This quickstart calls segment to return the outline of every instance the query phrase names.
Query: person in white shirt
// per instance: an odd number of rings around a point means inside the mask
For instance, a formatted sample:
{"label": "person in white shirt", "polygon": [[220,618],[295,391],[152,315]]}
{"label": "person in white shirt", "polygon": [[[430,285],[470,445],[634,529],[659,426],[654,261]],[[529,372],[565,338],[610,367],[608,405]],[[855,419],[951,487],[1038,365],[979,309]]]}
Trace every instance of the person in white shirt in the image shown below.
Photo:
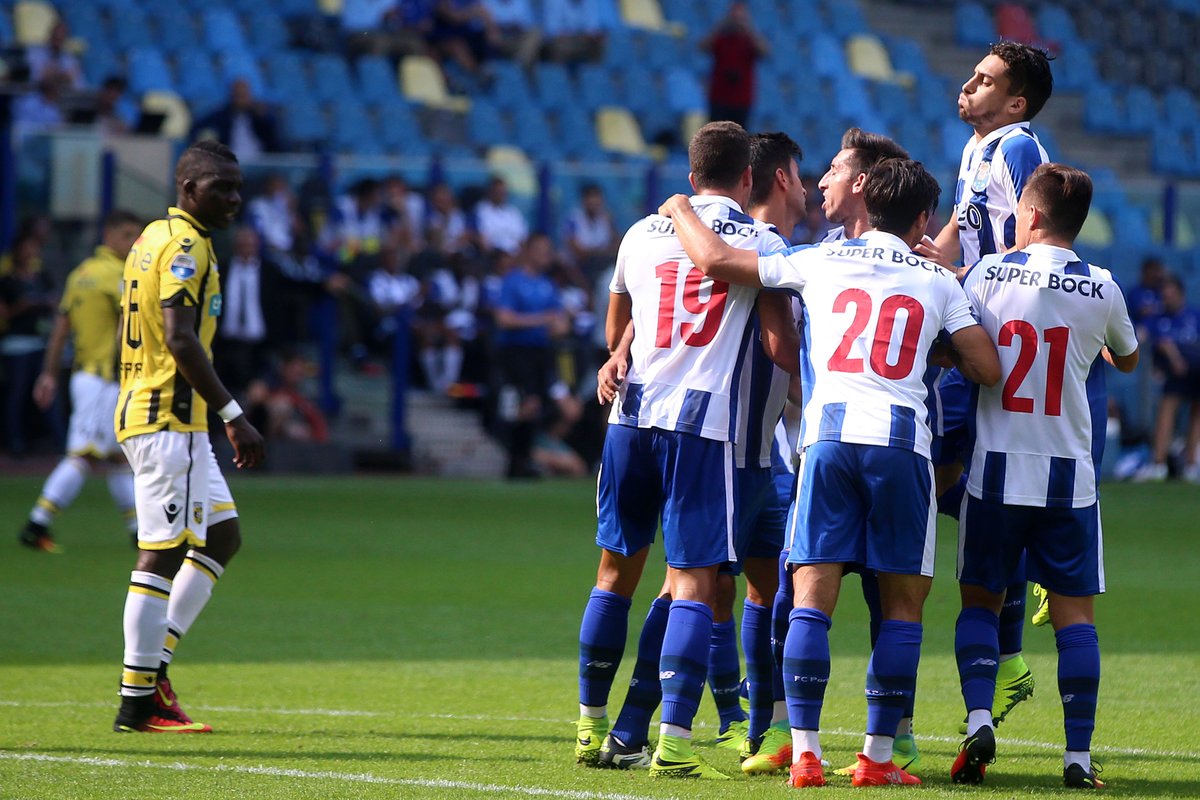
{"label": "person in white shirt", "polygon": [[1138,342],[1121,290],[1108,271],[1082,262],[1071,248],[1088,212],[1093,188],[1086,172],[1050,162],[1032,172],[1017,208],[1016,251],[984,257],[964,278],[964,287],[978,319],[1000,348],[1002,384],[979,388],[974,456],[960,523],[959,572],[963,609],[956,627],[956,649],[968,721],[967,737],[950,773],[957,783],[979,783],[995,755],[992,708],[999,652],[999,616],[1009,576],[1024,552],[1030,578],[1046,588],[1059,655],[1059,688],[1063,702],[1066,737],[1064,780],[1068,787],[1100,788],[1089,755],[1100,675],[1100,656],[1094,621],[1094,595],[1104,592],[1103,549],[1097,493],[1097,473],[1104,444],[1107,408],[1104,386],[1105,360],[1124,373],[1135,369],[1138,359]]}
{"label": "person in white shirt", "polygon": [[597,184],[590,183],[583,186],[580,191],[580,203],[568,215],[566,223],[566,244],[573,259],[590,275],[597,274],[612,265],[612,259],[619,241],[611,214],[606,206],[603,191]]}
{"label": "person in white shirt", "polygon": [[790,784],[797,787],[825,785],[818,730],[829,670],[828,631],[845,563],[860,564],[877,572],[885,614],[867,672],[868,734],[853,777],[854,786],[921,783],[891,762],[894,737],[908,697],[914,692],[922,633],[921,612],[931,584],[936,513],[924,377],[927,356],[942,333],[949,334],[950,354],[968,378],[989,385],[999,378],[999,365],[994,345],[973,318],[965,296],[952,275],[914,253],[939,194],[937,183],[918,162],[890,158],[871,169],[863,191],[872,230],[839,245],[816,245],[760,258],[722,243],[678,194],[659,210],[672,217],[682,244],[697,268],[714,280],[797,291],[803,298],[807,347],[802,357],[813,379],[803,410],[801,438],[805,453],[799,492],[790,518],[794,600],[782,665],[794,744]]}
{"label": "person in white shirt", "polygon": [[[596,584],[585,610],[580,633],[580,716],[577,726],[576,760],[595,765],[608,729],[607,698],[624,649],[630,604],[661,519],[672,594],[661,651],[662,725],[649,773],[656,777],[728,779],[694,754],[691,741],[692,725],[705,680],[718,566],[735,559],[732,442],[736,435],[738,370],[734,367],[748,335],[758,289],[705,278],[683,251],[671,220],[652,214],[629,228],[618,253],[606,323],[609,347],[615,350],[631,319],[637,334],[630,347],[631,363],[615,399],[603,450],[597,497],[598,523],[596,542],[602,549]],[[702,127],[689,144],[690,179],[698,195],[691,198],[706,225],[711,225],[725,240],[753,256],[780,249],[779,237],[743,211],[751,190],[750,138],[739,124],[718,121]]]}
{"label": "person in white shirt", "polygon": [[499,250],[514,256],[521,247],[529,233],[528,224],[522,211],[510,201],[507,182],[499,176],[493,176],[489,181],[485,197],[477,203],[474,210],[475,224],[478,233],[480,246],[484,252]]}

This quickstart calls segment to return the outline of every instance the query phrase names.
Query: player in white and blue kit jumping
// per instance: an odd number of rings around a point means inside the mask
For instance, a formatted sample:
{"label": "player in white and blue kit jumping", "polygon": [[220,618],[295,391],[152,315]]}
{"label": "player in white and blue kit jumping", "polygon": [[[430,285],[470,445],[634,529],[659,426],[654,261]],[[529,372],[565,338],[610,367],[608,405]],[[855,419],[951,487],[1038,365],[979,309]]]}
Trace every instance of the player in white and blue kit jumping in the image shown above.
{"label": "player in white and blue kit jumping", "polygon": [[1135,369],[1139,346],[1121,291],[1108,271],[1082,262],[1070,248],[1088,214],[1093,184],[1083,171],[1051,162],[1032,172],[1017,210],[1017,251],[985,257],[964,278],[964,288],[982,325],[999,345],[1003,381],[978,390],[975,449],[960,523],[959,572],[963,609],[956,626],[956,651],[968,719],[968,735],[950,773],[956,782],[979,783],[996,752],[991,706],[999,656],[999,615],[1009,575],[1025,553],[1029,576],[1046,588],[1059,656],[1058,681],[1063,703],[1066,738],[1063,779],[1068,787],[1100,788],[1089,755],[1100,675],[1100,653],[1094,622],[1094,596],[1105,591],[1097,484],[1107,413],[1104,380],[1104,360],[1126,373]]}
{"label": "player in white and blue kit jumping", "polygon": [[[596,762],[607,731],[607,698],[624,649],[630,603],[661,518],[673,597],[665,630],[659,672],[663,695],[661,732],[649,773],[655,777],[727,778],[698,758],[691,748],[691,729],[705,680],[718,566],[735,558],[732,441],[735,436],[738,371],[731,369],[745,343],[758,289],[709,279],[696,269],[681,247],[670,219],[654,214],[633,225],[622,242],[612,283],[606,331],[613,348],[631,320],[639,333],[632,342],[630,367],[616,399],[604,447],[597,491],[598,543],[602,550],[596,585],[585,609],[580,635],[580,708],[576,748],[578,762]],[[767,226],[742,212],[751,188],[749,136],[735,123],[717,122],[703,126],[689,145],[690,178],[698,194],[693,200],[705,222],[727,242],[756,256],[772,239]]]}
{"label": "player in white and blue kit jumping", "polygon": [[921,782],[891,763],[892,743],[907,698],[914,691],[922,632],[921,611],[932,580],[935,509],[924,374],[927,357],[940,333],[946,332],[964,375],[985,383],[994,383],[1000,372],[995,347],[971,316],[964,293],[951,275],[911,251],[921,238],[939,193],[935,179],[917,162],[892,158],[871,169],[864,194],[873,230],[837,246],[799,248],[787,254],[758,258],[722,243],[677,195],[660,210],[673,216],[681,240],[696,266],[715,279],[798,291],[804,300],[808,346],[805,353],[815,377],[803,411],[804,461],[800,495],[795,503],[800,525],[790,553],[796,598],[785,647],[784,677],[793,736],[792,786],[819,786],[825,783],[817,732],[829,670],[829,625],[845,563],[862,563],[879,574],[885,616],[868,671],[868,736],[853,779],[855,786]]}

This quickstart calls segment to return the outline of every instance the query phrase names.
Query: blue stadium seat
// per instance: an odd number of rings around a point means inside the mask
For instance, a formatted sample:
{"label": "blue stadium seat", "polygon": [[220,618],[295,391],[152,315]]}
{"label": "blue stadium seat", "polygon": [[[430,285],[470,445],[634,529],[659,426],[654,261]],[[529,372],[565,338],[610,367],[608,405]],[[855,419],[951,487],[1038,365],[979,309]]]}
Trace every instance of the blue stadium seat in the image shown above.
{"label": "blue stadium seat", "polygon": [[[193,16],[189,14],[181,14],[173,10],[157,7],[152,7],[146,11],[146,19],[152,23],[153,33],[153,41],[166,52],[174,54],[189,53],[197,48],[197,43],[201,41],[200,33],[195,24]],[[137,36],[145,38],[147,32],[139,26],[119,24],[110,26],[111,30],[129,29]]]}
{"label": "blue stadium seat", "polygon": [[81,61],[84,74],[90,84],[94,86],[98,85],[106,78],[113,75],[125,74],[126,70],[122,69],[116,56],[103,39],[97,39],[89,42],[88,48],[82,56]]}
{"label": "blue stadium seat", "polygon": [[913,100],[911,94],[904,87],[894,84],[869,82],[870,95],[869,104],[884,120],[894,127],[901,121],[913,116]]}
{"label": "blue stadium seat", "polygon": [[352,116],[348,113],[349,109],[339,109],[335,108],[331,110],[332,128],[330,139],[337,152],[359,155],[379,155],[385,152],[386,148],[378,135],[370,118],[363,114]]}
{"label": "blue stadium seat", "polygon": [[1121,110],[1119,106],[1116,94],[1108,83],[1094,82],[1088,89],[1084,98],[1084,111],[1083,118],[1084,126],[1090,131],[1102,133],[1111,133],[1119,131],[1122,127]]}
{"label": "blue stadium seat", "polygon": [[568,71],[563,64],[546,62],[535,65],[533,75],[537,97],[542,107],[547,109],[559,107],[575,102],[576,96],[576,89]]}
{"label": "blue stadium seat", "polygon": [[330,136],[330,125],[318,104],[311,98],[288,103],[284,108],[284,131],[287,138],[296,146],[302,149],[315,149]]}
{"label": "blue stadium seat", "polygon": [[1160,114],[1158,102],[1151,92],[1143,86],[1132,86],[1126,91],[1124,100],[1125,120],[1125,130],[1141,134],[1151,133],[1160,123]]}
{"label": "blue stadium seat", "polygon": [[1097,68],[1090,49],[1082,42],[1065,43],[1052,67],[1055,87],[1075,91],[1084,91],[1098,76]]}
{"label": "blue stadium seat", "polygon": [[197,111],[197,105],[205,105],[211,100],[215,99],[218,106],[228,100],[228,92],[213,76],[219,72],[212,56],[200,49],[188,55],[186,64],[178,72],[176,91],[188,104],[194,119],[204,114]]}
{"label": "blue stadium seat", "polygon": [[611,102],[615,95],[615,89],[611,74],[607,67],[597,64],[585,64],[579,70],[577,77],[579,91],[576,98],[576,103],[581,104],[589,111],[593,111],[600,106]]}
{"label": "blue stadium seat", "polygon": [[229,8],[219,7],[210,7],[201,14],[204,36],[204,40],[208,48],[215,52],[244,52],[248,49],[245,37],[238,18]]}
{"label": "blue stadium seat", "polygon": [[1163,114],[1167,122],[1174,127],[1179,128],[1196,127],[1200,122],[1200,111],[1197,106],[1196,100],[1191,93],[1181,87],[1175,87],[1166,92],[1163,99]]}
{"label": "blue stadium seat", "polygon": [[793,0],[784,4],[781,16],[784,22],[784,28],[793,35],[804,38],[808,38],[816,34],[829,31],[830,25],[828,17],[818,0]]}
{"label": "blue stadium seat", "polygon": [[151,46],[141,46],[131,50],[127,55],[129,86],[134,95],[140,95],[148,91],[163,90],[174,90],[174,82],[171,69],[159,50]]}
{"label": "blue stadium seat", "polygon": [[836,38],[827,33],[821,33],[814,36],[811,42],[811,48],[812,58],[816,74],[823,77],[834,78],[848,73],[842,46]]}
{"label": "blue stadium seat", "polygon": [[576,105],[570,105],[557,110],[556,119],[557,134],[565,156],[575,159],[592,158],[599,156],[599,146],[595,136],[593,120],[590,111]]}
{"label": "blue stadium seat", "polygon": [[694,72],[683,68],[676,67],[667,70],[665,80],[665,89],[670,109],[676,113],[684,113],[697,110],[704,110],[708,107],[704,88]]}
{"label": "blue stadium seat", "polygon": [[[89,3],[78,2],[61,5],[59,11],[63,19],[67,22],[72,36],[81,39],[87,43],[89,47],[95,42],[107,40],[107,35],[103,19],[96,7]],[[8,15],[0,14],[0,26],[8,26]],[[12,41],[12,32],[10,27],[5,41]]]}
{"label": "blue stadium seat", "polygon": [[263,96],[267,87],[267,83],[257,62],[247,51],[226,51],[219,54],[220,76],[226,86],[238,79],[244,79],[249,83],[253,94],[257,97]]}
{"label": "blue stadium seat", "polygon": [[832,84],[832,97],[836,111],[845,117],[859,118],[871,113],[871,101],[868,95],[864,81],[849,73],[845,73],[834,77]]}
{"label": "blue stadium seat", "polygon": [[507,143],[511,138],[510,131],[498,104],[484,97],[474,97],[466,118],[468,136],[474,145],[484,147]]}
{"label": "blue stadium seat", "polygon": [[976,3],[962,3],[956,7],[954,20],[955,32],[955,37],[958,44],[970,47],[986,47],[999,38],[991,15],[984,6]]}
{"label": "blue stadium seat", "polygon": [[377,56],[363,56],[357,62],[358,80],[363,99],[371,104],[383,105],[401,101],[396,70],[387,59]]}
{"label": "blue stadium seat", "polygon": [[289,43],[289,34],[283,20],[271,10],[268,5],[259,6],[256,0],[255,7],[244,18],[246,29],[249,33],[249,46],[253,52],[261,56],[285,49]]}
{"label": "blue stadium seat", "polygon": [[272,96],[279,102],[289,102],[311,96],[312,88],[305,62],[296,51],[283,51],[267,56],[264,62],[266,75]]}
{"label": "blue stadium seat", "polygon": [[358,96],[358,87],[347,66],[345,59],[338,55],[322,53],[309,58],[314,96],[321,102],[332,101],[344,94],[349,93]]}
{"label": "blue stadium seat", "polygon": [[401,152],[405,155],[415,157],[421,154],[428,154],[430,149],[420,129],[416,118],[411,107],[406,100],[378,108],[377,114],[377,126],[380,138],[385,147]]}
{"label": "blue stadium seat", "polygon": [[1191,148],[1186,146],[1184,138],[1178,130],[1166,126],[1162,126],[1153,130],[1151,156],[1151,165],[1155,171],[1172,175],[1184,175],[1190,166],[1191,158]]}
{"label": "blue stadium seat", "polygon": [[514,112],[534,103],[533,94],[522,68],[515,61],[500,59],[490,62],[493,78],[490,93],[500,108]]}
{"label": "blue stadium seat", "polygon": [[521,111],[512,129],[512,140],[528,154],[534,162],[558,159],[561,155],[561,149],[552,133],[546,116],[538,106],[532,106]]}
{"label": "blue stadium seat", "polygon": [[840,38],[844,39],[853,34],[869,31],[870,27],[863,16],[856,0],[837,0],[837,3],[830,3],[826,6],[830,25],[830,30]]}

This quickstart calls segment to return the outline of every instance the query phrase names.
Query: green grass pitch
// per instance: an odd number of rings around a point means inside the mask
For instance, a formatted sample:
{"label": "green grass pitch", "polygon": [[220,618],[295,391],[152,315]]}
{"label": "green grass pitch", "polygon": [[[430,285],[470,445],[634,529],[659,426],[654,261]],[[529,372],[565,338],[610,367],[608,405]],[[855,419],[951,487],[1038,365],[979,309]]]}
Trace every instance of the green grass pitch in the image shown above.
{"label": "green grass pitch", "polygon": [[[65,552],[55,557],[18,548],[14,536],[39,488],[34,478],[0,478],[0,519],[7,520],[0,554],[0,798],[466,798],[783,798],[793,794],[777,776],[716,785],[650,781],[645,774],[586,770],[572,764],[578,622],[595,570],[593,486],[587,482],[518,485],[395,478],[304,479],[232,476],[246,542],[201,619],[181,645],[172,676],[187,710],[217,730],[207,737],[112,734],[122,641],[120,619],[133,552],[100,481],[93,481],[55,529]],[[1095,751],[1113,796],[1200,797],[1200,638],[1198,634],[1200,490],[1193,486],[1106,486],[1104,504],[1108,593],[1097,604],[1104,668]],[[956,599],[953,525],[942,521],[935,588],[928,604],[916,719],[925,785],[923,797],[1008,797],[1067,792],[1061,786],[1061,710],[1056,691],[1053,634],[1028,627],[1025,649],[1039,688],[1000,728],[999,759],[982,787],[954,787],[947,779],[962,711],[952,651]],[[861,742],[867,635],[856,578],[850,577],[832,631],[834,666],[823,723],[826,752],[837,767],[850,761]],[[662,577],[660,561],[648,574],[631,616],[631,640],[613,699],[614,715],[631,665],[639,621]],[[716,716],[707,697],[696,726],[701,750],[717,766],[736,774],[736,755],[711,746]],[[821,796],[851,793],[847,779],[836,779]]]}

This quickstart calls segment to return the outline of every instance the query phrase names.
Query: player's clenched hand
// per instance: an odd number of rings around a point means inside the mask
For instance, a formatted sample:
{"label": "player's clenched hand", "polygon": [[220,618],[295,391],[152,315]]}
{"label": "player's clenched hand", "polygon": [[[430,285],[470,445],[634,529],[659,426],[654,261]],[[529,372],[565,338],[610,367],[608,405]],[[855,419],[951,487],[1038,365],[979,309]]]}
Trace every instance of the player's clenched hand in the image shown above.
{"label": "player's clenched hand", "polygon": [[247,420],[244,414],[225,424],[227,437],[234,449],[234,463],[239,468],[249,468],[259,465],[265,458],[265,450],[263,437]]}
{"label": "player's clenched hand", "polygon": [[685,210],[690,207],[690,199],[687,195],[679,194],[675,194],[664,202],[659,208],[658,213],[663,216],[673,217],[676,211]]}
{"label": "player's clenched hand", "polygon": [[33,397],[36,404],[40,410],[44,411],[48,409],[54,398],[57,391],[57,377],[51,373],[45,372],[40,374],[36,380],[33,391]]}
{"label": "player's clenched hand", "polygon": [[627,369],[627,358],[623,355],[613,355],[599,370],[597,374],[597,395],[599,403],[603,405],[613,401],[617,397],[618,390],[625,377]]}

